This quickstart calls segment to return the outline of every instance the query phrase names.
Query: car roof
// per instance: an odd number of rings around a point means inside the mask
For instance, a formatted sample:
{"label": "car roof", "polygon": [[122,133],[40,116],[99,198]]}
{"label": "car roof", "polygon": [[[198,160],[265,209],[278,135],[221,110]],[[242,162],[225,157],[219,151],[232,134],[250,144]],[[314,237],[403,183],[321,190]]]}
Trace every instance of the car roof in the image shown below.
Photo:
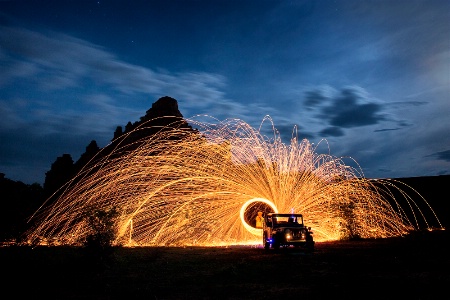
{"label": "car roof", "polygon": [[286,213],[269,213],[268,216],[277,217],[302,217],[302,214]]}

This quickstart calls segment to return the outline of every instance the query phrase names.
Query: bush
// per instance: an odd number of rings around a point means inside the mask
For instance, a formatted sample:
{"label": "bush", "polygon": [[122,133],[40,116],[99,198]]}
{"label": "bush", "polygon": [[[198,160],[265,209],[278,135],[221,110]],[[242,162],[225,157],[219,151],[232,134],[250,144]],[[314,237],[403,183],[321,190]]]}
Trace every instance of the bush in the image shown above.
{"label": "bush", "polygon": [[83,242],[83,245],[90,257],[98,263],[103,261],[113,252],[114,246],[114,241],[116,237],[116,218],[118,214],[117,209],[111,209],[109,210],[95,210],[90,214],[86,216],[86,220],[88,223],[91,231]]}

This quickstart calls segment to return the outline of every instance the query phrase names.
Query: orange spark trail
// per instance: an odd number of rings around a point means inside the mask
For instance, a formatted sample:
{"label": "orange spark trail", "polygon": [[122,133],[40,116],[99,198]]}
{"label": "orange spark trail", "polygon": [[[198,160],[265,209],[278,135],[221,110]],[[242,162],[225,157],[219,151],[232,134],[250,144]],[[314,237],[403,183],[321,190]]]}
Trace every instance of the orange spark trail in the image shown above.
{"label": "orange spark trail", "polygon": [[[181,120],[161,129],[158,133],[144,138],[130,147],[126,134],[114,141],[114,148],[106,147],[71,181],[59,191],[60,195],[51,205],[43,206],[32,218],[36,225],[27,232],[27,243],[38,243],[44,240],[56,240],[60,244],[80,245],[91,230],[84,216],[95,210],[106,210],[115,209],[120,213],[115,221],[117,235],[114,243],[127,246],[184,246],[189,245],[210,246],[260,243],[262,234],[244,220],[240,210],[253,199],[259,199],[274,211],[303,213],[306,226],[312,226],[315,241],[337,240],[350,237],[371,238],[381,238],[405,235],[414,230],[443,228],[429,204],[409,186],[407,193],[392,181],[383,180],[373,181],[364,178],[361,169],[344,164],[344,159],[327,154],[318,154],[315,147],[307,139],[299,140],[294,137],[289,144],[284,144],[272,123],[273,137],[268,137],[241,120],[229,119],[222,121],[201,122],[193,118],[186,121],[198,131],[187,130],[178,125],[185,121]],[[272,122],[269,117],[262,120]]]}

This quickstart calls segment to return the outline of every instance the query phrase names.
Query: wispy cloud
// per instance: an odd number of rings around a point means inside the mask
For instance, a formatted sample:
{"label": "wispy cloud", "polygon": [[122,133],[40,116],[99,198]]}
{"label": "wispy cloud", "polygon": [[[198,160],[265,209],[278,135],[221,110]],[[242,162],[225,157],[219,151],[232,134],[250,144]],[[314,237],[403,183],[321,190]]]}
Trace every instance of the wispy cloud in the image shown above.
{"label": "wispy cloud", "polygon": [[446,151],[442,151],[436,152],[432,154],[425,156],[426,157],[433,157],[438,159],[441,160],[445,161],[450,162],[450,150],[444,150]]}
{"label": "wispy cloud", "polygon": [[5,86],[19,79],[32,80],[43,90],[60,90],[84,85],[84,80],[90,80],[93,84],[126,94],[143,93],[149,95],[161,95],[170,94],[186,101],[193,106],[203,106],[223,100],[225,95],[221,88],[226,87],[226,79],[221,75],[193,71],[182,73],[172,73],[154,70],[122,61],[106,49],[83,40],[63,34],[52,32],[43,33],[19,28],[4,27],[0,27],[0,39],[2,46],[0,58],[2,65],[6,67],[2,73],[0,85]]}
{"label": "wispy cloud", "polygon": [[379,100],[373,98],[364,88],[356,86],[344,87],[340,89],[336,89],[329,86],[322,86],[307,90],[304,93],[303,103],[304,107],[322,121],[321,128],[316,131],[320,137],[337,137],[344,136],[348,129],[379,125],[389,122],[393,122],[399,125],[403,122],[396,119],[390,112],[389,105]]}
{"label": "wispy cloud", "polygon": [[[104,142],[112,137],[114,125],[126,125],[119,122],[128,116],[134,116],[133,122],[149,108],[139,109],[135,99],[149,98],[169,95],[182,101],[187,111],[193,111],[196,107],[221,106],[226,105],[235,107],[240,105],[226,98],[223,89],[226,85],[226,79],[221,75],[192,71],[181,73],[172,73],[165,71],[158,71],[124,62],[106,49],[83,40],[55,32],[38,32],[21,28],[0,26],[0,63],[2,67],[0,82],[3,91],[0,95],[0,108],[3,116],[0,122],[0,137],[10,143],[1,143],[0,150],[2,157],[1,167],[11,173],[20,168],[17,163],[30,166],[36,158],[30,154],[29,145],[33,145],[34,153],[43,153],[47,161],[67,152],[78,148],[77,153],[71,153],[75,160],[84,149],[83,140],[87,144],[92,139],[100,139]],[[26,81],[29,85],[27,89],[19,89]],[[42,94],[43,102],[32,95]],[[8,89],[14,90],[13,99],[8,93]]]}

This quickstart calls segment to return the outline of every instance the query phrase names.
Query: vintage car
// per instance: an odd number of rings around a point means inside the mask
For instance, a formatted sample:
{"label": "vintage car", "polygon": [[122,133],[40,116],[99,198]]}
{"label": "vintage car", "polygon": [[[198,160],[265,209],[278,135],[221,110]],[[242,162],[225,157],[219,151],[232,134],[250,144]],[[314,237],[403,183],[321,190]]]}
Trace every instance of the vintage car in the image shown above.
{"label": "vintage car", "polygon": [[273,248],[278,249],[281,247],[290,247],[288,246],[300,247],[308,251],[313,251],[315,243],[313,239],[311,228],[304,225],[302,214],[272,213],[270,213],[265,216],[265,220],[263,228],[263,245],[265,249]]}

